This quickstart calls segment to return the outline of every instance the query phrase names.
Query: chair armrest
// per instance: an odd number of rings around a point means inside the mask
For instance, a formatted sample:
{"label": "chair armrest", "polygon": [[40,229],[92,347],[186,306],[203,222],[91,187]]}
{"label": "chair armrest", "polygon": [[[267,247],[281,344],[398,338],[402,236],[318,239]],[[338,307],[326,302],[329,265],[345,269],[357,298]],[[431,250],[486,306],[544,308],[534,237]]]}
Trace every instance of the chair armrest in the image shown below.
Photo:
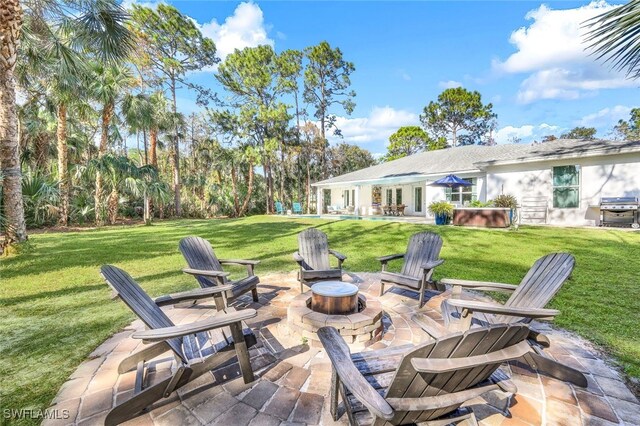
{"label": "chair armrest", "polygon": [[261,262],[258,260],[254,260],[234,259],[219,259],[220,264],[228,264],[249,265],[257,265]]}
{"label": "chair armrest", "polygon": [[331,254],[338,259],[342,261],[346,260],[347,258],[345,255],[338,252],[334,250],[330,249],[329,248],[329,253]]}
{"label": "chair armrest", "polygon": [[341,382],[350,390],[354,397],[360,401],[371,413],[386,420],[392,419],[394,415],[394,410],[366,379],[362,375],[352,361],[350,351],[343,338],[335,328],[331,327],[321,327],[317,333],[319,338]]}
{"label": "chair armrest", "polygon": [[211,297],[217,294],[223,293],[234,288],[230,285],[219,285],[219,286],[203,288],[160,296],[153,300],[160,307],[161,306],[171,305],[188,300],[197,300]]}
{"label": "chair armrest", "polygon": [[297,252],[294,252],[293,254],[293,258],[296,262],[300,263],[304,262],[304,258]]}
{"label": "chair armrest", "polygon": [[461,391],[442,395],[412,398],[386,398],[387,401],[395,410],[402,411],[433,410],[445,408],[455,405],[459,405],[492,390],[500,389],[497,384],[490,384],[485,386],[468,389]]}
{"label": "chair armrest", "polygon": [[411,361],[412,366],[419,372],[434,374],[443,373],[492,364],[498,364],[519,358],[532,350],[527,340],[523,340],[517,344],[508,347],[504,349],[481,355],[458,358],[413,358]]}
{"label": "chair armrest", "polygon": [[435,260],[424,263],[421,267],[424,270],[429,270],[434,268],[444,263],[446,261],[443,259],[437,259],[439,260]]}
{"label": "chair armrest", "polygon": [[182,272],[192,275],[197,275],[209,277],[226,277],[230,275],[230,273],[221,271],[209,270],[201,270],[189,268],[185,268],[181,270],[184,271]]}
{"label": "chair armrest", "polygon": [[475,290],[494,291],[501,291],[510,292],[515,290],[517,286],[509,284],[490,282],[477,281],[469,280],[449,279],[445,278],[440,280],[441,284],[449,285],[457,287],[471,288]]}
{"label": "chair armrest", "polygon": [[551,318],[560,314],[560,311],[554,309],[536,308],[512,307],[482,302],[472,301],[457,299],[448,299],[443,302],[455,307],[461,308],[473,312],[478,312],[519,317],[523,317],[535,319],[538,318]]}
{"label": "chair armrest", "polygon": [[257,316],[256,310],[252,309],[244,309],[242,310],[223,314],[219,314],[214,317],[209,319],[188,324],[161,328],[135,332],[132,336],[133,338],[142,339],[149,342],[164,341],[173,338],[180,337],[231,325]]}
{"label": "chair armrest", "polygon": [[405,253],[401,253],[399,254],[395,254],[379,257],[376,259],[382,263],[385,263],[391,260],[403,258],[405,255]]}

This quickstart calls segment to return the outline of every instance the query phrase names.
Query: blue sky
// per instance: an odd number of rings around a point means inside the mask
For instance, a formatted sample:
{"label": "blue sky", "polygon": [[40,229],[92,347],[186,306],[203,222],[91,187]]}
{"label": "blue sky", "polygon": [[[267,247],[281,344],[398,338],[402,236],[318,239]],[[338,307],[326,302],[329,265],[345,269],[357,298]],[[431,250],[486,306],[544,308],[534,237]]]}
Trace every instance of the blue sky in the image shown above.
{"label": "blue sky", "polygon": [[[385,152],[388,136],[400,126],[418,124],[421,110],[445,88],[459,85],[481,93],[485,102],[492,102],[498,117],[497,141],[505,144],[517,136],[524,143],[580,125],[597,127],[599,137],[607,137],[612,127],[619,119],[628,117],[629,110],[636,105],[638,84],[596,62],[584,52],[580,22],[614,7],[616,3],[563,1],[542,3],[525,1],[403,2],[254,2],[168,1],[200,24],[204,33],[215,40],[222,58],[237,48],[269,43],[279,52],[285,49],[301,49],[324,40],[343,51],[345,59],[354,62],[356,70],[352,76],[352,87],[357,92],[355,112],[349,117],[340,109],[335,110],[345,141],[357,144],[377,154]],[[190,75],[193,81],[220,90],[211,71]],[[196,109],[192,94],[183,91],[180,95],[180,108],[187,113]]]}

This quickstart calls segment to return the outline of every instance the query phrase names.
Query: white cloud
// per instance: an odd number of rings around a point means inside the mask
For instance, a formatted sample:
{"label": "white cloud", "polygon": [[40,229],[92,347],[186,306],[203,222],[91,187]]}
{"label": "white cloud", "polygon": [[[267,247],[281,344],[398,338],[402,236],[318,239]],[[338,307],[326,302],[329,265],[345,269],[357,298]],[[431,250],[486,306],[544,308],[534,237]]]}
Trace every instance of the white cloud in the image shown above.
{"label": "white cloud", "polygon": [[395,74],[405,81],[411,81],[412,79],[411,77],[406,70],[402,69],[397,69]]}
{"label": "white cloud", "polygon": [[274,46],[274,40],[269,38],[267,32],[267,28],[264,22],[264,18],[263,13],[259,6],[250,2],[239,3],[232,16],[227,17],[223,23],[219,24],[215,19],[199,26],[204,36],[211,38],[215,42],[217,49],[217,55],[223,60],[236,49],[241,50],[246,47],[255,47],[259,45],[267,45]]}
{"label": "white cloud", "polygon": [[602,1],[594,1],[587,5],[573,9],[553,10],[544,4],[527,14],[526,19],[532,21],[529,26],[520,28],[511,34],[510,41],[518,50],[504,61],[494,60],[492,65],[495,72],[508,74],[525,73],[531,74],[522,83],[517,98],[520,103],[529,103],[541,99],[577,99],[601,89],[611,89],[635,86],[634,82],[625,78],[623,74],[610,70],[607,64],[597,61],[586,48],[585,35],[588,30],[582,23],[593,17],[617,7]]}
{"label": "white cloud", "polygon": [[371,111],[368,117],[353,118],[337,117],[336,121],[336,125],[342,132],[343,138],[332,135],[332,132],[328,132],[328,139],[333,143],[341,142],[356,143],[365,143],[373,141],[387,141],[390,135],[400,127],[408,125],[419,125],[419,115],[403,110],[397,110],[389,106],[384,107],[374,107]]}
{"label": "white cloud", "polygon": [[514,139],[518,139],[524,142],[531,142],[534,140],[541,140],[544,136],[556,133],[560,130],[560,126],[550,125],[546,123],[543,123],[538,125],[533,125],[529,124],[518,127],[510,126],[506,126],[498,130],[494,135],[495,141],[499,144],[513,143]]}
{"label": "white cloud", "polygon": [[445,89],[461,87],[464,85],[462,83],[454,80],[448,80],[446,81],[440,81],[438,84],[439,87]]}
{"label": "white cloud", "polygon": [[604,127],[611,127],[616,124],[621,119],[627,120],[631,111],[631,107],[620,105],[617,106],[605,108],[591,114],[589,114],[581,118],[577,123],[579,126],[603,128]]}

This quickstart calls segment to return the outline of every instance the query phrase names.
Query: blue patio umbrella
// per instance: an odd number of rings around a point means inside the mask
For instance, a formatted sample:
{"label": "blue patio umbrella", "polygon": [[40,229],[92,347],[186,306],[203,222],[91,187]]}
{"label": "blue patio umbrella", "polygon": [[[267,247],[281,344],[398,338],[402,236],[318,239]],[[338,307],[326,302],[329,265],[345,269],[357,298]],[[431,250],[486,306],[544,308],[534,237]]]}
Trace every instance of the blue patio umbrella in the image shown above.
{"label": "blue patio umbrella", "polygon": [[451,174],[444,177],[429,184],[431,186],[441,187],[456,188],[463,186],[472,186],[471,182],[464,180],[455,175]]}

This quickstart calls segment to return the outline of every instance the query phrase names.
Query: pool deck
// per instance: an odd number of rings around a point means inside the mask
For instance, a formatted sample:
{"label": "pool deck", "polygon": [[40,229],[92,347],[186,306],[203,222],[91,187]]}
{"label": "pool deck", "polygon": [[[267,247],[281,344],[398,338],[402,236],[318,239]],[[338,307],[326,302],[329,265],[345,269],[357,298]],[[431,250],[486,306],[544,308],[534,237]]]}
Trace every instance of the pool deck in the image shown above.
{"label": "pool deck", "polygon": [[[328,409],[331,369],[329,360],[323,350],[309,346],[288,329],[286,315],[288,305],[299,293],[295,273],[266,275],[261,277],[259,303],[254,303],[248,294],[232,304],[239,308],[256,308],[259,315],[248,323],[258,338],[258,344],[250,350],[251,360],[257,379],[248,385],[242,381],[237,363],[213,370],[153,406],[151,410],[124,424],[131,425],[317,425],[347,425],[346,414],[334,423]],[[610,361],[584,340],[570,333],[555,329],[544,323],[534,323],[533,327],[549,336],[552,344],[546,352],[552,357],[585,373],[590,384],[584,389],[540,375],[522,363],[512,362],[501,367],[517,386],[518,392],[513,396],[496,391],[468,402],[482,425],[640,425],[640,404]],[[77,369],[59,391],[50,409],[65,410],[69,415],[66,419],[44,420],[43,425],[62,424],[92,425],[104,423],[105,416],[114,405],[130,397],[134,385],[135,371],[118,375],[117,368],[120,360],[143,347],[142,343],[130,337],[133,332],[145,328],[137,319],[124,330],[105,341]],[[430,338],[410,318],[417,310],[417,293],[394,288],[378,299],[382,303],[384,332],[382,339],[365,349],[372,350],[411,343],[418,344]],[[212,302],[184,308],[169,308],[165,310],[175,323],[187,323],[204,319],[216,314]],[[358,273],[343,277],[347,281],[354,282],[366,297],[377,297],[379,289],[378,274]],[[150,384],[167,377],[175,365],[172,356],[164,354],[152,361],[154,369],[146,378]],[[442,301],[449,293],[433,293],[421,312],[437,316]]]}

